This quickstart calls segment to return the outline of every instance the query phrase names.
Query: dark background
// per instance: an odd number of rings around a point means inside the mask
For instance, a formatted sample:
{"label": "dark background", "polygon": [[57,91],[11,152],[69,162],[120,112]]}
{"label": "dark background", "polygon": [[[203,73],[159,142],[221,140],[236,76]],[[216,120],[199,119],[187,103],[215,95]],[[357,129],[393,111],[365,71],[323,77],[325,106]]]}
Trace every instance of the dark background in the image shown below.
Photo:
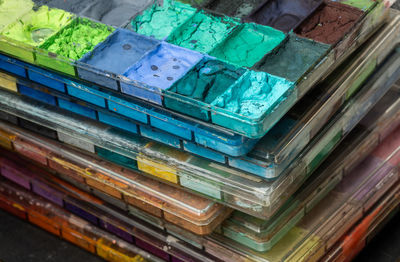
{"label": "dark background", "polygon": [[[14,217],[0,210],[0,262],[74,262],[78,261],[93,262],[104,261],[97,257],[42,230],[24,221]],[[397,214],[383,229],[369,245],[364,250],[357,258],[356,262],[400,262],[400,214]],[[400,2],[396,1],[395,8],[400,9]]]}

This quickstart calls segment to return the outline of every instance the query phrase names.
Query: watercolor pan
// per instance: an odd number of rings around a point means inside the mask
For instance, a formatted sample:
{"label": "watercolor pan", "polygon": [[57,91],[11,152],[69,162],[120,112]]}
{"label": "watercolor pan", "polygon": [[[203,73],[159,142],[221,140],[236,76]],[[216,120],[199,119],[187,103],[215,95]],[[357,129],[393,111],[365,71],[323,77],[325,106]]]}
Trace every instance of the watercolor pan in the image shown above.
{"label": "watercolor pan", "polygon": [[[182,153],[173,158],[169,155],[166,159],[170,162],[169,166],[161,165],[160,159],[162,151],[157,151],[157,159],[151,158],[152,153],[149,146],[143,147],[147,144],[142,140],[138,140],[126,142],[129,137],[118,135],[110,129],[101,131],[100,124],[86,129],[89,134],[95,130],[97,138],[103,137],[100,143],[100,147],[104,147],[104,142],[111,143],[112,151],[116,150],[116,141],[118,145],[118,152],[132,157],[132,153],[141,148],[146,149],[140,152],[140,161],[146,160],[153,165],[158,162],[157,169],[163,166],[167,168],[165,173],[169,176],[180,176],[180,183],[186,187],[193,186],[195,191],[200,192],[241,210],[262,218],[267,218],[273,214],[275,209],[284,202],[288,196],[281,196],[284,191],[286,195],[296,190],[304,180],[333,148],[343,135],[347,134],[352,126],[346,126],[343,131],[343,123],[352,123],[354,126],[357,121],[349,121],[355,112],[350,109],[341,120],[332,126],[327,126],[324,132],[315,138],[302,157],[293,163],[288,172],[275,181],[271,182],[264,181],[253,176],[238,176],[237,170],[233,173],[225,168],[219,169],[220,165],[209,165],[205,160]],[[367,86],[374,87],[370,90],[366,89],[364,93],[366,98],[374,94],[371,101],[362,99],[361,107],[356,106],[358,111],[362,109],[366,111],[381,96],[390,88],[391,82],[395,81],[396,74],[389,75],[397,70],[397,54],[393,54],[388,64],[380,77],[376,76]],[[29,119],[45,125],[56,126],[58,130],[74,134],[74,126],[77,125],[81,128],[87,126],[90,122],[77,118],[71,119],[66,115],[48,111],[37,116],[29,115]],[[36,106],[31,108],[29,103],[23,102],[24,98],[19,98],[2,92],[3,101],[8,101],[7,105],[1,105],[2,110],[24,117],[34,111],[43,110],[47,107],[43,106],[39,110]],[[196,166],[196,170],[203,170],[196,173],[196,176],[191,175],[187,168],[188,164]],[[99,145],[99,141],[95,141],[91,136],[85,138]],[[130,151],[123,153],[128,143],[131,147]],[[179,163],[179,169],[168,167]],[[357,114],[353,120],[361,119],[362,115]],[[248,188],[255,194],[243,193]],[[63,123],[58,122],[57,118],[63,118]],[[240,188],[235,187],[236,182],[241,184]],[[375,92],[377,87],[382,88],[379,92]],[[40,115],[46,115],[46,119],[41,118]],[[255,192],[263,192],[262,200],[260,194]],[[211,171],[213,175],[205,177]],[[216,180],[223,178],[224,183],[222,188],[222,180]],[[279,186],[278,192],[273,190]],[[205,178],[198,177],[201,173]],[[356,97],[363,97],[359,93]],[[284,183],[290,179],[291,183]],[[316,147],[319,150],[311,150]],[[21,105],[24,110],[20,111]],[[225,173],[230,175],[224,177]],[[58,116],[53,118],[51,115]],[[10,108],[11,104],[14,109]],[[266,200],[272,201],[267,203]]]}
{"label": "watercolor pan", "polygon": [[[1,16],[0,21],[0,32],[10,24],[14,22],[25,14],[31,10],[34,4],[31,0],[5,0],[0,3],[0,12]],[[7,16],[4,14],[8,14]]]}
{"label": "watercolor pan", "polygon": [[166,0],[161,3],[155,3],[150,7],[142,12],[141,14],[132,19],[131,24],[127,27],[140,34],[156,38],[156,39],[163,40],[167,38],[178,27],[184,24],[195,15],[196,9],[191,7],[188,5],[172,1],[174,0]]}
{"label": "watercolor pan", "polygon": [[[150,51],[156,48],[161,43],[154,39],[137,34],[137,33],[122,29],[118,29],[108,36],[106,40],[98,45],[90,52],[86,54],[78,61],[77,66],[78,76],[82,79],[117,90],[118,90],[118,80],[112,78],[116,78],[116,75],[122,75],[127,69],[138,61]],[[114,73],[115,75],[110,76],[105,73],[97,73],[98,70],[110,72]]]}
{"label": "watercolor pan", "polygon": [[[240,212],[234,212],[231,218],[226,221],[223,226],[224,234],[229,238],[260,252],[267,251],[289,231],[306,214],[317,204],[345,177],[351,173],[349,166],[352,169],[358,164],[385,138],[385,134],[393,131],[400,123],[400,113],[398,113],[400,106],[398,90],[391,89],[385,96],[360,123],[328,158],[322,165],[277,213],[274,217],[268,220],[262,220],[245,214]],[[360,166],[354,170],[361,169]]]}
{"label": "watercolor pan", "polygon": [[256,10],[249,15],[246,19],[247,20],[255,23],[273,27],[284,32],[289,32],[294,29],[313,13],[323,2],[323,0],[302,0],[293,2],[289,0],[268,0],[263,4]]}
{"label": "watercolor pan", "polygon": [[[231,158],[225,159],[223,155],[215,153],[209,150],[205,150],[195,144],[184,141],[182,149],[210,159],[217,160],[222,163],[226,162],[230,165],[241,170],[260,175],[271,173],[271,163],[275,163],[279,164],[289,157],[294,158],[304,147],[333,114],[359,86],[392,47],[396,43],[387,38],[386,45],[377,40],[379,44],[372,43],[362,51],[357,51],[356,55],[361,57],[345,62],[348,64],[353,64],[353,68],[338,69],[333,75],[341,75],[341,79],[348,79],[339,86],[330,83],[333,77],[317,86],[316,90],[307,95],[280,121],[276,127],[271,130],[270,135],[261,140],[253,151],[245,158],[237,159]],[[180,144],[177,139],[152,131],[149,134],[149,129],[141,128],[141,135],[146,136],[151,139],[169,144],[170,145],[179,148]],[[68,91],[71,96],[82,98],[98,105],[104,107],[104,100],[100,100],[97,96],[91,97],[73,85],[68,85]],[[116,126],[114,117],[110,119],[109,115],[98,110],[99,120],[108,124]],[[137,133],[137,127],[133,124],[129,125],[121,119],[121,125],[117,126],[132,132]],[[390,31],[383,30],[380,34],[388,34],[395,38],[396,34],[390,34]],[[320,100],[326,103],[323,104],[315,103],[314,107],[310,101]],[[214,60],[204,60],[210,63],[214,63],[219,66],[219,62]],[[34,71],[29,69],[29,75],[37,75]],[[201,143],[210,145],[210,141],[205,140]],[[50,94],[51,90],[40,90]],[[289,134],[291,127],[295,130]],[[337,80],[337,82],[342,82],[342,80]],[[20,84],[25,84],[22,80]],[[286,129],[286,133],[281,131]],[[199,111],[192,110],[194,113]],[[196,142],[200,140],[195,138]],[[171,104],[175,100],[171,100]],[[320,110],[323,106],[324,110]],[[384,52],[381,50],[388,50]],[[315,112],[313,116],[312,111]]]}
{"label": "watercolor pan", "polygon": [[[29,158],[73,179],[79,177],[83,177],[84,181],[87,185],[115,198],[124,199],[127,204],[136,206],[164,218],[172,223],[177,223],[181,226],[193,231],[198,234],[208,234],[221,222],[230,214],[230,210],[203,198],[178,190],[146,177],[137,172],[131,171],[117,165],[102,160],[97,157],[69,149],[69,147],[28,133],[24,134],[23,130],[15,128],[14,132],[18,133],[15,143],[19,140],[24,140],[34,151],[41,147],[43,152],[40,156],[45,154],[46,164],[34,154],[22,154]],[[0,125],[8,130],[4,123]],[[178,205],[173,203],[180,201]],[[122,179],[120,174],[124,174]]]}
{"label": "watercolor pan", "polygon": [[[105,40],[115,29],[109,26],[95,22],[86,18],[75,18],[74,20],[43,43],[39,47],[40,50],[36,56],[35,62],[40,66],[58,71],[68,75],[75,76],[76,75],[74,62],[79,59],[92,50],[99,43]],[[82,42],[86,44],[82,46]]]}
{"label": "watercolor pan", "polygon": [[137,262],[147,260],[161,262],[162,260],[131,244],[124,241],[101,229],[90,224],[84,220],[66,211],[31,193],[26,191],[19,187],[10,183],[4,181],[0,181],[0,198],[1,208],[12,214],[16,215],[41,228],[98,256],[111,261],[118,260],[116,261]]}
{"label": "watercolor pan", "polygon": [[[121,81],[121,92],[148,101],[162,105],[162,91],[167,89],[180,79],[203,58],[202,54],[162,42],[162,43],[153,50],[147,53],[147,55],[127,69],[123,74],[125,81]],[[147,86],[145,88],[138,86],[138,82],[142,83]],[[129,84],[130,80],[136,81]]]}
{"label": "watercolor pan", "polygon": [[[93,19],[112,26],[125,26],[129,23],[131,18],[136,16],[139,13],[146,9],[152,1],[150,0],[136,0],[135,2],[125,1],[107,1],[107,2],[95,0],[96,1],[90,0],[69,0],[68,2],[61,0],[52,0],[48,1],[44,1],[47,6],[61,9],[86,17]],[[35,0],[36,4],[40,5],[43,0]]]}
{"label": "watercolor pan", "polygon": [[35,10],[33,9],[25,14],[16,21],[2,30],[0,34],[0,51],[14,56],[24,61],[31,63],[35,63],[35,57],[36,49],[49,38],[55,34],[62,28],[70,23],[74,19],[74,15],[59,9],[52,9],[44,6]]}
{"label": "watercolor pan", "polygon": [[206,6],[205,4],[205,8],[213,11],[217,13],[221,13],[232,17],[242,18],[246,17],[259,7],[261,1],[257,0],[233,0],[235,1],[229,0],[213,0],[211,1]]}
{"label": "watercolor pan", "polygon": [[[14,155],[10,154],[6,151],[1,151],[1,159],[3,162],[7,161],[13,163],[23,163],[32,168],[39,178],[35,178],[30,175],[31,180],[36,181],[40,179],[40,186],[53,190],[51,194],[47,194],[44,198],[56,205],[61,207],[91,223],[92,225],[97,226],[115,235],[129,243],[134,243],[138,246],[164,259],[170,255],[180,255],[170,248],[168,238],[170,238],[165,231],[161,232],[145,222],[131,215],[126,211],[114,207],[80,190],[40,168],[32,165]],[[202,257],[203,261],[212,261],[212,259],[206,255],[199,249],[194,249],[196,253],[196,258]],[[179,240],[172,244],[175,249],[185,248],[185,243]],[[41,193],[36,192],[34,184],[30,190],[34,194],[42,196]],[[54,196],[61,196],[62,204],[60,205],[58,200],[54,199]],[[172,250],[167,252],[162,250]]]}
{"label": "watercolor pan", "polygon": [[[201,146],[205,147],[230,156],[239,156],[248,153],[254,146],[258,140],[256,139],[251,139],[225,131],[221,132],[204,125],[194,122],[188,121],[184,118],[177,118],[172,115],[165,113],[144,105],[131,103],[121,98],[65,78],[62,83],[62,76],[25,64],[24,65],[28,70],[29,79],[36,83],[23,79],[19,79],[19,83],[42,92],[74,102],[79,98],[79,104],[91,108],[95,108],[98,112],[98,121],[138,134],[139,125],[147,124],[151,126],[179,137],[179,139],[186,139]],[[0,62],[4,61],[5,65],[13,66],[13,63],[0,56]],[[107,102],[109,110],[105,109],[100,110],[93,106],[105,107]],[[67,89],[69,95],[63,95]],[[35,95],[30,97],[37,99]],[[8,79],[10,75],[3,78]],[[134,120],[138,122],[131,122]]]}
{"label": "watercolor pan", "polygon": [[[233,253],[232,257],[238,256],[242,258],[236,260],[230,259],[226,261],[244,261],[244,257],[253,261],[297,261],[301,258],[318,260],[324,255],[325,251],[330,249],[359,219],[368,214],[374,204],[379,203],[379,199],[386,196],[393,199],[393,193],[397,193],[399,189],[399,181],[398,171],[396,167],[399,162],[399,153],[396,147],[399,145],[399,129],[396,129],[392,134],[388,136],[376,150],[371,154],[369,158],[360,164],[362,168],[345,176],[341,183],[308,213],[300,222],[297,226],[290,230],[288,234],[283,238],[269,252],[259,252],[253,251],[237,243],[231,242],[225,238],[218,235],[213,236],[214,240],[210,244],[206,243],[206,251],[220,257],[218,249],[219,248],[227,253]],[[376,152],[385,147],[386,153],[384,158],[376,158]],[[390,156],[392,152],[395,156]],[[394,166],[392,162],[397,162]]]}
{"label": "watercolor pan", "polygon": [[169,43],[183,47],[203,53],[209,53],[216,47],[239,26],[239,21],[225,16],[218,16],[214,14],[207,13],[204,11],[199,11],[189,20],[185,24],[181,26],[170,35],[167,40]]}

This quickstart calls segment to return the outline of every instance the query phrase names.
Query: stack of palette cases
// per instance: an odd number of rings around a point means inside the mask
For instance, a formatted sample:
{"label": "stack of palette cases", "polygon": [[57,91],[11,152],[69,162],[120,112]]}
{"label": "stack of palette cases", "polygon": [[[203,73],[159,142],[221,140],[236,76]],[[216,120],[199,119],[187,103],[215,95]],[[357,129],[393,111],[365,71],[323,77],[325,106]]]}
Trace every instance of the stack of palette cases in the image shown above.
{"label": "stack of palette cases", "polygon": [[2,120],[0,124],[0,174],[0,207],[110,261],[160,260],[175,261],[262,261],[347,260],[358,251],[378,226],[397,208],[399,149],[399,86],[392,86],[400,76],[400,14],[383,1],[263,1],[191,1],[187,3],[166,1],[126,4],[133,14],[107,25],[95,20],[108,19],[115,8],[94,1],[49,1],[47,7],[25,0],[5,0],[0,3],[0,11],[13,15],[0,22],[0,107]]}

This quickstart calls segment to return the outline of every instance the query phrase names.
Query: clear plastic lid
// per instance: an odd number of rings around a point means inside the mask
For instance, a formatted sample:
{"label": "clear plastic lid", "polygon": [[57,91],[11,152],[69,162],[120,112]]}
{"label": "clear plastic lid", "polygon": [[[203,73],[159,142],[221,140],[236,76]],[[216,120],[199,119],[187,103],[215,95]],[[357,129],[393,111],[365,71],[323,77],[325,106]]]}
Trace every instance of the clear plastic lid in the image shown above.
{"label": "clear plastic lid", "polygon": [[234,212],[231,218],[226,221],[223,225],[223,231],[225,236],[260,252],[265,252],[272,248],[289,230],[295,226],[298,221],[311,211],[314,206],[316,205],[356,166],[384,139],[386,135],[394,130],[400,123],[400,99],[396,94],[399,92],[393,87],[367,115],[361,122],[332,153],[328,158],[315,172],[307,181],[277,213],[275,216],[268,220],[263,220],[238,212]]}
{"label": "clear plastic lid", "polygon": [[[336,67],[376,30],[383,21],[387,10],[381,2],[376,2],[373,8],[365,11],[357,10],[357,17],[346,30],[342,31],[337,44],[332,49],[327,45],[320,43],[312,43],[312,40],[304,39],[318,55],[312,61],[300,74],[290,81],[282,77],[267,73],[248,70],[239,66],[235,66],[192,50],[172,45],[164,41],[157,43],[152,39],[126,30],[114,28],[83,17],[74,18],[72,22],[53,30],[54,34],[44,34],[35,46],[20,41],[14,33],[6,34],[7,28],[0,37],[0,49],[5,53],[16,56],[24,61],[55,70],[71,76],[78,76],[90,81],[100,81],[102,85],[109,89],[159,104],[211,123],[217,130],[219,126],[251,138],[260,138],[305,94],[318,82]],[[303,39],[292,34],[288,36],[273,28],[255,24],[241,24],[234,19],[215,15],[196,10],[183,4],[165,1],[164,5],[172,5],[171,9],[177,8],[182,12],[178,14],[187,16],[171,35],[187,27],[191,30],[190,23],[196,24],[197,19],[217,20],[225,26],[227,34],[220,34],[225,37],[209,53],[228,61],[232,56],[225,56],[225,47],[235,44],[237,39],[242,39],[247,35],[254,35],[261,38],[261,44],[257,43],[251,50],[262,49],[260,57],[273,50],[279,52],[294,39]],[[129,58],[132,64],[122,68],[129,56],[119,52],[111,52],[106,61],[98,61],[97,57],[107,53],[107,49],[112,49],[112,43],[122,45],[122,50],[132,51],[132,45],[118,40],[121,34],[125,34],[124,41],[140,37],[144,47],[136,52],[135,59]],[[220,84],[207,98],[197,98],[198,89],[204,88],[203,82],[219,83],[219,76],[227,86],[222,89]],[[165,8],[156,4],[132,20],[132,24],[139,23],[139,28],[152,27],[155,21],[143,24],[144,18],[158,8]],[[251,93],[252,100],[247,100],[250,90],[255,90],[258,82],[262,83],[261,89],[269,92]],[[217,78],[211,77],[205,72],[226,68]],[[262,61],[258,61],[258,70],[263,70],[264,62],[272,58],[267,55]],[[112,68],[120,67],[119,72],[111,72],[107,67],[113,64]],[[198,72],[203,72],[205,79],[197,79]],[[31,13],[36,13],[47,6],[37,7]],[[46,25],[33,25],[47,29],[52,23]],[[195,89],[193,95],[187,95],[188,89]],[[74,31],[74,38],[69,38],[69,31]],[[340,10],[351,8],[343,4]],[[259,111],[251,109],[257,104]],[[275,36],[275,47],[271,48]],[[80,46],[80,42],[91,43]],[[48,13],[59,9],[49,9]],[[75,49],[84,45],[84,49]],[[322,46],[318,52],[317,45]],[[245,48],[253,46],[245,44]],[[191,81],[194,76],[196,81]],[[141,16],[142,22],[138,21]]]}
{"label": "clear plastic lid", "polygon": [[388,64],[380,75],[373,76],[376,81],[370,81],[365,86],[316,138],[311,143],[301,154],[299,159],[293,162],[287,172],[276,180],[269,182],[236,170],[228,168],[188,154],[172,150],[163,146],[113,129],[96,122],[64,113],[49,106],[16,96],[5,91],[1,91],[0,105],[2,110],[59,131],[79,138],[99,146],[137,160],[142,171],[148,169],[161,171],[162,177],[177,177],[179,182],[183,186],[213,197],[223,203],[261,218],[269,218],[303,182],[306,178],[319,164],[322,160],[368,111],[387,91],[391,85],[390,81],[395,77],[398,72],[399,55],[396,53],[391,56],[392,64]]}
{"label": "clear plastic lid", "polygon": [[398,165],[400,158],[399,130],[397,127],[374,151],[351,172],[347,174],[335,189],[331,192],[306,215],[290,232],[268,252],[256,252],[220,236],[214,236],[208,251],[215,255],[219,254],[214,247],[219,245],[226,253],[232,252],[241,257],[241,261],[248,259],[256,261],[304,261],[308,259],[319,259],[356,223],[359,219],[368,214],[373,208],[384,197],[393,199],[393,193],[398,193],[399,187]]}

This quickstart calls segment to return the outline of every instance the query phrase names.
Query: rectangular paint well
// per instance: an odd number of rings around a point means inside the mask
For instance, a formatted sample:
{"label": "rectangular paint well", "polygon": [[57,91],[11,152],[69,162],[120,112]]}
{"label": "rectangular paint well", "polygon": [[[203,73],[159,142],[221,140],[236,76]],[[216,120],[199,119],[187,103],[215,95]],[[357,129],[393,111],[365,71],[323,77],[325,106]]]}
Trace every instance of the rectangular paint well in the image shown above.
{"label": "rectangular paint well", "polygon": [[317,9],[323,2],[323,0],[295,0],[297,1],[289,0],[269,0],[247,18],[250,21],[255,23],[273,27],[274,28],[286,32],[288,32],[294,29],[305,19]]}
{"label": "rectangular paint well", "polygon": [[213,50],[210,54],[211,55],[238,66],[252,67],[266,55],[280,45],[285,38],[285,34],[282,32],[269,27],[250,23],[248,24],[243,24]]}
{"label": "rectangular paint well", "polygon": [[303,22],[294,32],[303,37],[312,39],[316,41],[328,44],[336,44],[351,30],[360,19],[364,13],[359,9],[339,3],[333,2],[326,2],[312,15]]}
{"label": "rectangular paint well", "polygon": [[121,75],[131,66],[141,59],[148,52],[156,48],[156,47],[160,42],[154,39],[143,36],[131,31],[122,29],[117,29],[103,42],[95,47],[92,51],[88,53],[79,60],[77,70],[80,78],[87,80],[112,89],[117,90],[118,86],[116,76]]}
{"label": "rectangular paint well", "polygon": [[204,57],[199,53],[165,43],[162,43],[154,50],[150,52],[138,62],[127,70],[123,75],[129,80],[137,81],[138,83],[121,82],[121,89],[123,93],[144,99],[158,104],[162,104],[162,90],[166,90],[187,73],[194,66]]}
{"label": "rectangular paint well", "polygon": [[59,107],[75,113],[80,115],[94,119],[96,119],[96,111],[87,107],[74,103],[71,102],[67,100],[59,98],[58,100],[59,104]]}
{"label": "rectangular paint well", "polygon": [[137,169],[137,164],[136,160],[127,157],[108,150],[103,148],[97,147],[96,148],[96,154],[105,159],[122,166],[132,169]]}
{"label": "rectangular paint well", "polygon": [[[0,69],[10,72],[19,76],[26,77],[25,63],[19,61],[14,59],[0,54]],[[9,0],[7,1],[11,2],[11,0]]]}
{"label": "rectangular paint well", "polygon": [[95,105],[105,108],[106,106],[106,101],[103,97],[105,96],[105,94],[96,90],[97,89],[90,88],[79,84],[73,83],[71,84],[67,84],[67,88],[68,94],[74,97],[78,98]]}
{"label": "rectangular paint well", "polygon": [[18,125],[21,127],[26,129],[44,136],[53,139],[57,139],[57,132],[44,126],[39,125],[33,122],[20,118],[19,117],[18,122],[16,125]]}
{"label": "rectangular paint well", "polygon": [[[73,21],[74,15],[59,9],[50,9],[46,6],[42,6],[37,11],[33,10],[29,12],[3,30],[1,34],[5,39],[0,40],[0,50],[11,55],[19,58],[24,61],[31,63],[35,62],[34,49],[32,48],[39,46],[63,27]],[[8,39],[13,42],[15,43],[8,42]]]}
{"label": "rectangular paint well", "polygon": [[64,79],[58,75],[52,73],[46,70],[44,70],[40,68],[29,65],[28,70],[28,78],[34,82],[41,84],[45,86],[53,89],[60,92],[65,92],[65,88]]}
{"label": "rectangular paint well", "polygon": [[231,18],[224,16],[217,16],[212,14],[208,14],[203,11],[197,13],[188,21],[183,25],[175,30],[168,38],[168,42],[180,46],[204,53],[209,53],[230,34],[232,33],[239,24],[239,22]]}
{"label": "rectangular paint well", "polygon": [[188,5],[170,0],[164,0],[161,4],[157,2],[151,7],[146,10],[140,15],[133,19],[131,23],[130,28],[140,34],[156,38],[156,39],[163,40],[167,38],[175,29],[179,27],[185,23],[196,13],[196,9]]}
{"label": "rectangular paint well", "polygon": [[125,120],[119,118],[111,114],[98,111],[98,113],[99,121],[118,128],[125,130],[132,133],[138,133],[138,126],[132,122]]}
{"label": "rectangular paint well", "polygon": [[[87,53],[93,50],[95,46],[106,39],[114,30],[114,28],[90,20],[85,18],[75,18],[69,25],[65,27],[55,35],[51,37],[45,42],[38,47],[48,53],[36,57],[36,62],[40,65],[46,67],[71,75],[75,75],[75,68],[72,62],[81,58]],[[59,59],[54,59],[59,55]]]}
{"label": "rectangular paint well", "polygon": [[233,17],[243,18],[246,17],[259,7],[261,1],[259,0],[212,0],[206,5],[207,9]]}
{"label": "rectangular paint well", "polygon": [[17,92],[17,79],[9,75],[5,74],[1,72],[0,73],[0,88],[3,88],[13,92]]}
{"label": "rectangular paint well", "polygon": [[164,98],[164,103],[166,107],[203,120],[210,120],[210,109],[209,105],[217,98],[220,96],[240,78],[246,71],[245,69],[238,68],[234,66],[208,57],[206,57],[170,88],[166,92],[167,95]]}
{"label": "rectangular paint well", "polygon": [[32,88],[22,85],[18,85],[19,93],[35,99],[39,101],[43,102],[47,104],[56,105],[56,99],[55,97],[51,95]]}
{"label": "rectangular paint well", "polygon": [[267,55],[264,60],[258,68],[260,70],[270,74],[282,77],[292,82],[300,81],[306,72],[319,62],[332,46],[296,36],[295,34],[290,33],[287,41],[276,50]]}

